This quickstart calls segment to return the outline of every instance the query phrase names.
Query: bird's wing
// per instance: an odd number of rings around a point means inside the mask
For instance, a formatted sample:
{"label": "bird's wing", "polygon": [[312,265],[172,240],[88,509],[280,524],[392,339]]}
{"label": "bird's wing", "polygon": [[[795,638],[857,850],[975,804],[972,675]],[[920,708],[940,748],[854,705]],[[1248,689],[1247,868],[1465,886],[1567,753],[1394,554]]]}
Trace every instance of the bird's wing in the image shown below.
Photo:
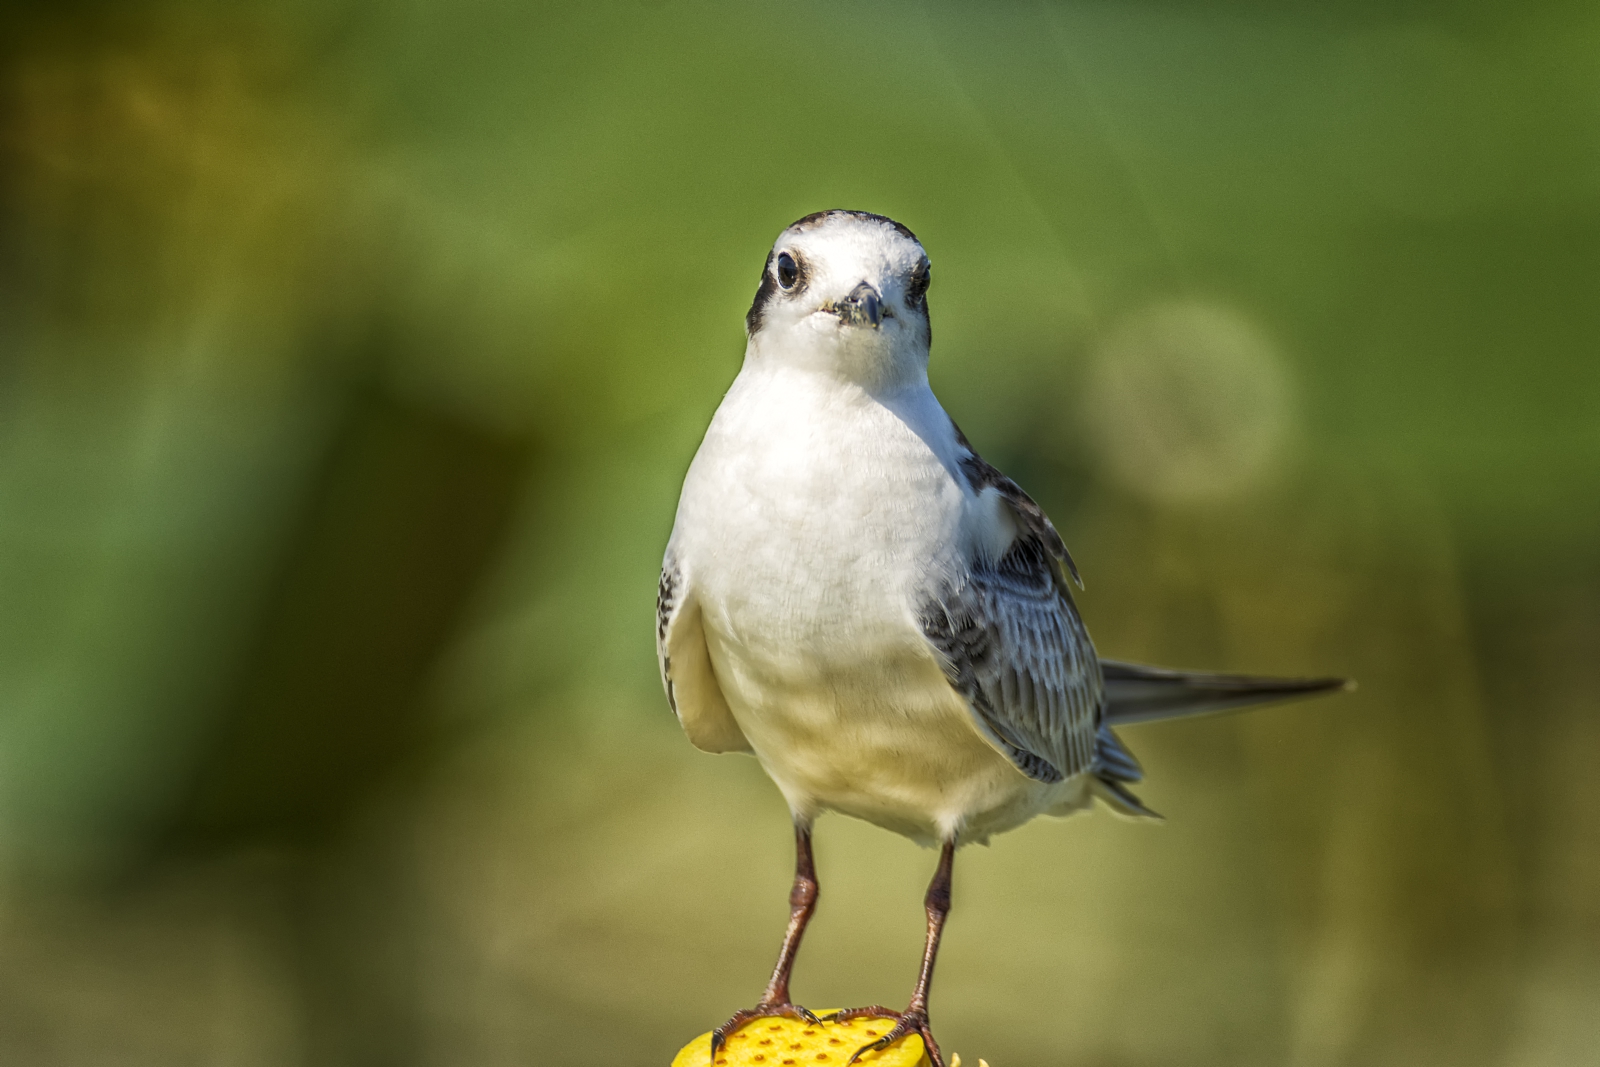
{"label": "bird's wing", "polygon": [[1068,576],[1081,589],[1081,578],[1062,538],[1042,509],[1018,484],[979,456],[958,426],[952,422],[955,436],[963,452],[960,465],[974,491],[980,493],[986,489],[993,489],[1006,501],[1023,530],[1037,541],[1055,562],[1054,568],[1063,578]]}
{"label": "bird's wing", "polygon": [[750,745],[734,718],[716,678],[705,639],[700,607],[693,591],[691,577],[669,545],[658,586],[656,640],[660,673],[668,701],[691,743],[707,752],[751,751]]}
{"label": "bird's wing", "polygon": [[1236,709],[1263,703],[1286,701],[1354,688],[1353,682],[1342,678],[1283,678],[1183,671],[1108,660],[1100,660],[1106,693],[1106,721],[1120,725]]}
{"label": "bird's wing", "polygon": [[1078,616],[1052,575],[1053,563],[1035,537],[1019,535],[1001,559],[992,565],[977,562],[961,577],[947,584],[924,605],[921,615],[922,631],[938,652],[950,682],[967,700],[982,731],[1025,775],[1043,782],[1058,782],[1093,768],[1101,685],[1093,648]]}
{"label": "bird's wing", "polygon": [[957,430],[966,454],[960,464],[974,492],[996,491],[1009,507],[1018,532],[997,561],[974,557],[965,573],[944,585],[922,606],[922,630],[939,655],[951,684],[965,696],[981,731],[1026,775],[1042,782],[1056,782],[1087,772],[1095,775],[1107,800],[1123,810],[1146,813],[1123,783],[1140,780],[1139,766],[1102,719],[1103,685],[1095,650],[1073,602],[1066,577],[1077,577],[1061,538],[1037,504],[1013,482],[977,456]]}

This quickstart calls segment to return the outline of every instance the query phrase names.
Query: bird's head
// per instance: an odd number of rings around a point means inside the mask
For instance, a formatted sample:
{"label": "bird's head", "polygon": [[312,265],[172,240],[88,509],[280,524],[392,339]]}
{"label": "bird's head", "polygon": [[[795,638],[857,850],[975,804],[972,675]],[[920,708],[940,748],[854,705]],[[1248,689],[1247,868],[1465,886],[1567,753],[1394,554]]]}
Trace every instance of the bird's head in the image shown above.
{"label": "bird's head", "polygon": [[834,210],[808,215],[785,229],[773,245],[763,269],[760,285],[746,320],[751,357],[791,362],[837,373],[869,384],[924,373],[931,336],[926,295],[930,280],[929,259],[911,230],[887,217],[856,211]]}

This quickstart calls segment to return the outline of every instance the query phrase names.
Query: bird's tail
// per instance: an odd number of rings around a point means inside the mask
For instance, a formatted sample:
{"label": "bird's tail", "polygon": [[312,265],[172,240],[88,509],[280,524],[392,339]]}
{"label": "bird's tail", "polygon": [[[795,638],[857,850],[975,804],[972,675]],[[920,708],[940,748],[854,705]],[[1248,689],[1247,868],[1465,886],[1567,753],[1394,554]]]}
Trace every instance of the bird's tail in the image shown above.
{"label": "bird's tail", "polygon": [[1294,679],[1177,671],[1102,659],[1106,704],[1105,721],[1113,726],[1234,709],[1262,703],[1283,701],[1354,688],[1354,682],[1337,678]]}

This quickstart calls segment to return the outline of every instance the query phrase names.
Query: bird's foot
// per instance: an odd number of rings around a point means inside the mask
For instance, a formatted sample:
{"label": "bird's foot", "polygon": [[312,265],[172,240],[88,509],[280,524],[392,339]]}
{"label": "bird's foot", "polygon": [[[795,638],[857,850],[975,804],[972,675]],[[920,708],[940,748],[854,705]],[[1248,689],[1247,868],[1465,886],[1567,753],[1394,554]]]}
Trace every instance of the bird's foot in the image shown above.
{"label": "bird's foot", "polygon": [[806,1008],[786,1002],[760,1003],[755,1008],[739,1010],[721,1026],[713,1030],[710,1045],[711,1059],[714,1064],[720,1049],[725,1045],[727,1038],[751,1021],[766,1018],[791,1018],[813,1025],[820,1025],[820,1019]]}
{"label": "bird's foot", "polygon": [[857,1050],[846,1065],[855,1064],[860,1057],[870,1051],[878,1051],[888,1047],[911,1033],[917,1033],[922,1040],[929,1060],[934,1067],[945,1067],[943,1057],[933,1036],[926,1011],[921,1008],[910,1008],[904,1012],[897,1012],[881,1006],[874,1006],[837,1011],[824,1017],[824,1021],[845,1022],[865,1018],[894,1020],[894,1024],[887,1033]]}

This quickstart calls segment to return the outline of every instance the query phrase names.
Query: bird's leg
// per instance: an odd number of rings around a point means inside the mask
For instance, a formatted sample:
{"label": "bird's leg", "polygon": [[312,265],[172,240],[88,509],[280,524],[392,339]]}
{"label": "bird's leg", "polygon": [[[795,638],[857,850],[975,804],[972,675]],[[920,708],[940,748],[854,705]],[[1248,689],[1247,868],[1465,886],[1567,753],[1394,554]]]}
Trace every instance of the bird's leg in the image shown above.
{"label": "bird's leg", "polygon": [[895,1012],[879,1006],[851,1009],[828,1016],[828,1020],[845,1021],[858,1018],[891,1018],[897,1020],[888,1033],[856,1051],[847,1064],[854,1064],[865,1052],[884,1049],[913,1031],[920,1035],[933,1067],[945,1067],[942,1055],[932,1035],[927,1011],[929,990],[943,929],[951,904],[952,871],[955,841],[946,841],[942,848],[938,866],[925,896],[925,910],[927,917],[927,933],[920,975],[908,1006],[904,1012]]}
{"label": "bird's leg", "polygon": [[796,872],[790,896],[791,913],[776,965],[765,991],[755,1008],[738,1011],[712,1034],[711,1053],[713,1061],[729,1035],[751,1020],[776,1016],[796,1018],[815,1025],[819,1021],[812,1012],[791,1002],[789,988],[791,974],[802,937],[816,907],[819,891],[814,862],[809,824],[797,821],[795,825],[796,845]]}
{"label": "bird's leg", "polygon": [[802,937],[815,909],[819,894],[819,887],[816,875],[809,826],[797,823],[795,827],[796,841],[796,873],[790,896],[791,915],[772,976],[760,1002],[762,1006],[790,1006],[789,985],[792,971]]}

